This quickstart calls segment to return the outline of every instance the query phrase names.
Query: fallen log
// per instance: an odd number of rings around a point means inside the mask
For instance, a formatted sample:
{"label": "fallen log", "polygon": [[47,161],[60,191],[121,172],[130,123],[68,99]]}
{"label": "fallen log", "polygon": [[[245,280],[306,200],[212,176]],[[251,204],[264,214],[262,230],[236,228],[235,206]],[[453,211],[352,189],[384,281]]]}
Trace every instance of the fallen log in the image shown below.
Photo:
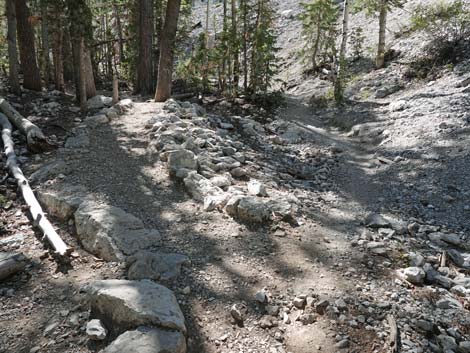
{"label": "fallen log", "polygon": [[390,352],[393,353],[400,353],[401,346],[400,333],[400,332],[395,319],[393,315],[388,315],[387,317],[388,323],[390,327],[390,334],[389,338]]}
{"label": "fallen log", "polygon": [[4,113],[8,118],[16,127],[19,130],[26,136],[27,140],[28,148],[33,152],[39,152],[43,151],[50,150],[53,145],[48,141],[46,137],[38,126],[34,124],[25,118],[3,98],[0,96],[0,111]]}
{"label": "fallen log", "polygon": [[23,254],[19,253],[6,253],[0,252],[0,280],[5,279],[25,269],[26,264],[26,258]]}
{"label": "fallen log", "polygon": [[1,134],[4,146],[4,151],[7,158],[7,162],[6,165],[10,173],[15,179],[26,203],[28,206],[34,225],[38,227],[54,249],[56,254],[63,256],[67,256],[72,252],[72,248],[68,247],[59,236],[45,215],[32,190],[27,180],[18,165],[16,155],[14,151],[14,144],[12,138],[11,138],[12,126],[6,116],[0,113],[0,126],[3,128]]}

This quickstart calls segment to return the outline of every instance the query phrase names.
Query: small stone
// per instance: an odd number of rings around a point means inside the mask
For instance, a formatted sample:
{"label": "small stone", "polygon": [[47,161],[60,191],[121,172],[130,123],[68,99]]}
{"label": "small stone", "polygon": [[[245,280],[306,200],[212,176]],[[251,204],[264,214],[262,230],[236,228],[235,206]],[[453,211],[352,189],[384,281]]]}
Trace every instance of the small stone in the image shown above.
{"label": "small stone", "polygon": [[244,177],[247,174],[245,169],[241,168],[242,167],[238,167],[231,170],[230,169],[230,173],[233,177],[238,178]]}
{"label": "small stone", "polygon": [[315,308],[316,312],[321,315],[324,315],[326,309],[329,305],[329,301],[325,299],[323,299],[316,303]]}
{"label": "small stone", "polygon": [[291,322],[291,321],[287,313],[285,312],[283,312],[282,315],[282,320],[284,324],[290,324]]}
{"label": "small stone", "polygon": [[43,335],[46,336],[50,335],[59,325],[59,323],[58,322],[54,322],[48,325],[47,325],[43,332]]}
{"label": "small stone", "polygon": [[316,318],[314,314],[310,313],[306,313],[299,316],[298,321],[299,321],[304,325],[306,325],[314,323],[316,320]]}
{"label": "small stone", "polygon": [[36,353],[40,351],[40,347],[38,346],[36,346],[30,349],[30,353]]}
{"label": "small stone", "polygon": [[243,322],[244,319],[243,314],[238,304],[233,304],[230,311],[231,316],[238,322]]}
{"label": "small stone", "polygon": [[260,321],[259,324],[260,327],[264,329],[269,328],[271,328],[277,326],[277,324],[273,319],[272,317],[268,316],[263,316]]}
{"label": "small stone", "polygon": [[183,288],[182,293],[185,295],[189,295],[191,292],[191,288],[188,286],[187,286]]}
{"label": "small stone", "polygon": [[375,229],[382,228],[390,228],[391,226],[390,222],[384,218],[384,217],[379,214],[375,213],[371,213],[366,217],[365,222],[366,225],[371,228],[377,228]]}
{"label": "small stone", "polygon": [[103,340],[106,338],[107,332],[106,328],[103,325],[101,321],[97,319],[93,319],[87,323],[86,330],[86,332],[89,338],[93,340]]}
{"label": "small stone", "polygon": [[444,350],[445,351],[450,350],[455,351],[457,348],[458,347],[456,342],[454,338],[450,336],[442,334],[437,336],[437,339],[440,345]]}
{"label": "small stone", "polygon": [[268,196],[266,189],[266,187],[260,182],[256,180],[250,180],[247,185],[248,191],[248,192],[250,195],[261,196]]}
{"label": "small stone", "polygon": [[453,298],[445,298],[441,299],[436,302],[436,306],[441,309],[458,309],[462,308],[462,304],[457,300]]}
{"label": "small stone", "polygon": [[280,310],[279,306],[275,305],[267,305],[266,308],[266,312],[269,314],[267,315],[276,316],[278,315]]}
{"label": "small stone", "polygon": [[343,339],[337,343],[336,346],[338,349],[342,349],[350,347],[349,346],[349,340],[347,339]]}
{"label": "small stone", "polygon": [[261,290],[263,291],[258,291],[255,295],[256,302],[257,301],[261,303],[266,303],[267,301],[267,296],[265,292],[265,291]]}
{"label": "small stone", "polygon": [[470,353],[470,341],[461,341],[459,344],[459,350],[463,353]]}
{"label": "small stone", "polygon": [[426,275],[426,274],[423,269],[422,269],[418,267],[407,267],[403,272],[405,276],[406,280],[413,284],[420,285],[422,284]]}
{"label": "small stone", "polygon": [[417,253],[410,253],[409,256],[409,258],[411,266],[416,267],[421,267],[425,264],[425,260],[423,256],[421,254]]}
{"label": "small stone", "polygon": [[295,297],[293,301],[293,305],[298,308],[301,309],[305,308],[306,300],[307,299],[299,297]]}
{"label": "small stone", "polygon": [[340,298],[335,301],[335,306],[340,310],[346,310],[348,308],[347,304],[344,300]]}

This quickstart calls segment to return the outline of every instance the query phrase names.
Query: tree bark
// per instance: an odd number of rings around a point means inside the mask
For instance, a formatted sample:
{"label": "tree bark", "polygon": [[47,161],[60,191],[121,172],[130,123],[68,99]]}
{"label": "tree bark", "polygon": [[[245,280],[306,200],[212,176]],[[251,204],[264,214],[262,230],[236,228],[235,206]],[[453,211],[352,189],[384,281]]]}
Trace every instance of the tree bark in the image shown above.
{"label": "tree bark", "polygon": [[50,56],[49,35],[48,12],[48,8],[46,0],[41,0],[41,15],[42,19],[41,24],[42,46],[42,56],[44,76],[44,80],[47,87],[51,79],[51,71]]}
{"label": "tree bark", "polygon": [[78,60],[79,76],[78,74],[79,80],[79,96],[80,108],[83,114],[87,109],[87,88],[86,69],[85,46],[83,37],[80,37],[78,43]]}
{"label": "tree bark", "polygon": [[53,35],[53,52],[54,70],[54,74],[55,88],[58,90],[63,92],[65,90],[64,73],[63,47],[63,31],[56,31]]}
{"label": "tree bark", "polygon": [[[121,55],[121,46],[122,40],[117,40],[113,44],[113,84],[112,99],[114,104],[118,103],[119,99],[119,71]],[[114,26],[114,37],[120,39],[120,32],[119,17],[118,10],[116,5],[113,6]]]}
{"label": "tree bark", "polygon": [[116,1],[113,1],[113,9],[115,16],[117,33],[119,41],[119,52],[120,58],[119,56],[119,61],[122,62],[125,60],[124,51],[124,41],[122,27],[121,20],[119,14],[119,9],[117,4]]}
{"label": "tree bark", "polygon": [[27,140],[28,147],[31,151],[35,152],[39,152],[50,149],[50,145],[40,128],[25,118],[4,99],[0,97],[0,109],[17,128],[26,136]]}
{"label": "tree bark", "polygon": [[165,19],[160,46],[160,52],[159,69],[157,87],[155,97],[155,101],[160,102],[166,101],[171,95],[171,94],[173,63],[173,57],[177,28],[178,20],[180,9],[181,0],[168,0]]}
{"label": "tree bark", "polygon": [[381,0],[379,14],[379,34],[378,47],[376,61],[376,68],[380,69],[384,67],[385,63],[385,52],[386,30],[387,8],[387,0]]}
{"label": "tree bark", "polygon": [[243,3],[242,14],[243,12],[243,35],[242,39],[243,49],[243,64],[244,82],[243,87],[244,85],[244,92],[247,93],[248,87],[248,35],[249,37],[248,30],[248,13],[247,0],[240,0],[244,2]]}
{"label": "tree bark", "polygon": [[4,151],[7,158],[7,167],[11,175],[16,179],[18,186],[29,209],[34,225],[38,227],[52,246],[57,254],[61,256],[67,256],[71,253],[72,249],[65,244],[46,217],[31,188],[27,180],[18,165],[16,155],[14,151],[14,145],[11,137],[12,127],[9,121],[5,115],[0,114],[0,124],[2,128],[2,138],[4,147]]}
{"label": "tree bark", "polygon": [[231,0],[231,14],[232,34],[232,38],[234,42],[233,49],[233,81],[234,93],[236,94],[238,89],[239,81],[239,73],[240,67],[239,58],[239,49],[238,38],[237,23],[236,0]]}
{"label": "tree bark", "polygon": [[154,90],[155,86],[153,79],[153,64],[152,59],[153,35],[152,31],[154,26],[153,21],[153,0],[137,0],[137,15],[138,37],[138,49],[136,83],[136,93],[149,94]]}
{"label": "tree bark", "polygon": [[11,91],[16,94],[20,94],[21,90],[18,73],[18,59],[17,52],[16,29],[17,26],[16,21],[16,16],[15,11],[14,0],[6,0],[7,29],[8,52],[9,66],[9,80]]}
{"label": "tree bark", "polygon": [[[83,41],[83,51],[84,67],[85,71],[84,73],[85,77],[86,89],[86,97],[89,98],[93,97],[97,95],[97,92],[95,82],[92,62],[91,60],[90,49],[86,47],[85,43]],[[84,41],[84,38],[81,39]]]}
{"label": "tree bark", "polygon": [[0,281],[5,279],[25,269],[26,265],[26,260],[25,256],[21,253],[10,253],[0,252]]}
{"label": "tree bark", "polygon": [[334,95],[336,102],[341,103],[343,99],[343,83],[345,71],[346,59],[346,49],[348,36],[349,16],[349,0],[344,0],[342,32],[341,42],[336,73],[334,85]]}
{"label": "tree bark", "polygon": [[21,66],[24,76],[23,87],[29,89],[39,91],[41,91],[41,78],[36,58],[36,54],[33,29],[29,21],[30,15],[29,9],[26,3],[26,0],[16,0],[15,5],[17,21],[17,30],[19,46]]}

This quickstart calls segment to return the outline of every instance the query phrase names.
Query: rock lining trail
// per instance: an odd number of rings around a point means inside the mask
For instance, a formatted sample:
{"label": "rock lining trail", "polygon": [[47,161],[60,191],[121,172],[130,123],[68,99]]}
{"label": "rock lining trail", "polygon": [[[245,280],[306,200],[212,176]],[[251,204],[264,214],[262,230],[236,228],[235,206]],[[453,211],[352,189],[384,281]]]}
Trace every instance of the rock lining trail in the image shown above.
{"label": "rock lining trail", "polygon": [[[402,335],[403,352],[425,352],[441,348],[467,349],[469,278],[466,274],[469,258],[466,247],[465,219],[453,228],[432,220],[433,209],[420,202],[413,215],[407,214],[409,202],[395,193],[407,190],[397,178],[394,186],[387,177],[393,174],[402,175],[415,166],[389,155],[385,147],[372,143],[375,130],[363,130],[349,136],[331,125],[339,116],[362,117],[363,107],[349,111],[314,110],[297,97],[288,97],[286,106],[277,111],[277,119],[267,118],[245,102],[219,102],[208,112],[193,103],[169,101],[165,104],[125,100],[112,108],[104,108],[96,98],[96,114],[76,121],[62,148],[48,156],[31,178],[36,184],[38,198],[59,223],[67,242],[77,249],[68,272],[54,272],[51,263],[37,263],[27,269],[39,278],[48,272],[54,280],[42,283],[60,300],[38,299],[47,303],[38,310],[43,313],[42,336],[29,342],[2,343],[11,350],[55,351],[66,344],[75,352],[117,352],[127,349],[133,339],[142,342],[135,352],[158,351],[187,352],[387,352],[389,329],[385,317],[393,314]],[[8,310],[13,326],[25,321],[29,314]],[[386,104],[367,110],[367,114],[389,114]],[[32,300],[19,288],[20,302],[33,310]],[[40,248],[32,239],[30,256],[37,256]],[[242,109],[240,116],[225,113],[233,109]],[[445,249],[448,260],[438,259]],[[160,309],[153,306],[156,302],[166,304]],[[53,307],[58,314],[48,314]],[[15,332],[10,325],[6,332]]]}

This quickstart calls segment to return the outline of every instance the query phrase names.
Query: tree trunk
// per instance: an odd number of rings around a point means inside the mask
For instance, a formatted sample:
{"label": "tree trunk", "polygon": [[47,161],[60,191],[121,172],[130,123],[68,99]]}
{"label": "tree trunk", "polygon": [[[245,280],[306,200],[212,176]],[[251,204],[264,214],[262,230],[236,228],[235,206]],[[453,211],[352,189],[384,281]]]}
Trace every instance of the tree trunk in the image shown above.
{"label": "tree trunk", "polygon": [[210,0],[205,0],[207,1],[206,8],[206,12],[205,33],[204,31],[205,37],[205,43],[204,60],[203,75],[202,79],[203,83],[203,87],[204,91],[208,90],[209,86],[208,78],[209,72],[209,60],[208,56],[209,48],[209,28],[210,6]]}
{"label": "tree trunk", "polygon": [[125,60],[124,51],[124,42],[123,35],[122,26],[119,14],[119,9],[117,4],[116,1],[113,1],[113,9],[115,16],[116,24],[116,28],[119,41],[118,46],[119,44],[119,52],[120,58],[119,56],[119,61],[122,62]]}
{"label": "tree trunk", "polygon": [[346,48],[348,36],[349,16],[349,0],[344,0],[342,32],[341,42],[338,61],[337,66],[337,70],[334,85],[334,95],[336,102],[340,103],[343,99],[343,83],[345,71],[346,61]]}
{"label": "tree trunk", "polygon": [[74,81],[74,73],[73,56],[72,41],[69,29],[66,29],[63,34],[62,40],[62,47],[63,69],[63,75],[65,81]]}
{"label": "tree trunk", "polygon": [[378,69],[384,67],[385,61],[385,52],[386,28],[387,6],[387,0],[381,0],[380,6],[379,17],[379,37],[377,54],[376,61],[376,66]]}
{"label": "tree trunk", "polygon": [[238,40],[237,21],[236,4],[236,0],[231,0],[231,10],[232,32],[232,38],[234,42],[233,49],[233,84],[235,96],[238,90],[239,80],[239,72],[240,68],[239,57],[239,45]]}
{"label": "tree trunk", "polygon": [[54,70],[54,74],[55,88],[58,90],[63,92],[65,90],[64,73],[63,49],[63,31],[56,31],[53,35],[53,52]]}
{"label": "tree trunk", "polygon": [[244,83],[244,92],[247,93],[248,87],[248,35],[249,37],[248,30],[248,15],[247,0],[242,0],[243,2],[243,10],[242,8],[243,16],[243,35],[242,39],[243,47],[243,63]]}
{"label": "tree trunk", "polygon": [[44,76],[44,80],[47,87],[51,79],[51,71],[50,56],[49,35],[48,12],[48,8],[46,0],[41,0],[41,15],[42,19],[41,24],[42,46],[42,56]]}
{"label": "tree trunk", "polygon": [[6,4],[7,26],[8,56],[9,62],[9,80],[11,91],[16,94],[21,94],[21,89],[19,81],[18,70],[17,41],[16,43],[16,18],[15,11],[14,0],[6,0]]}
{"label": "tree trunk", "polygon": [[150,94],[153,90],[155,86],[153,80],[153,73],[152,75],[153,67],[152,59],[153,35],[153,0],[141,0],[137,2],[138,47],[137,66],[136,85],[135,85],[137,93],[146,94]]}
{"label": "tree trunk", "polygon": [[0,252],[0,281],[1,281],[13,275],[18,272],[23,271],[25,268],[27,263],[26,258],[22,253],[12,253]]}
{"label": "tree trunk", "polygon": [[[53,28],[52,41],[52,57],[54,65],[54,77],[55,89],[59,91],[64,92],[65,88],[64,71],[64,33],[63,29],[64,23],[62,15],[63,10],[58,4],[54,3],[53,11],[54,19],[52,23]],[[69,33],[66,30],[65,33]]]}
{"label": "tree trunk", "polygon": [[160,46],[160,52],[159,69],[157,87],[155,97],[155,101],[159,102],[166,101],[171,95],[171,94],[173,63],[173,57],[177,28],[178,20],[180,9],[181,0],[168,0],[165,19]]}
{"label": "tree trunk", "polygon": [[114,104],[118,103],[119,99],[119,71],[121,55],[121,41],[119,40],[120,32],[120,26],[118,23],[119,15],[118,11],[117,6],[113,5],[114,27],[114,38],[117,39],[113,44],[113,83],[112,100]]}
{"label": "tree trunk", "polygon": [[23,87],[29,89],[39,91],[41,90],[41,79],[39,69],[37,64],[33,30],[29,21],[30,17],[30,13],[25,0],[16,0],[15,5],[17,21],[17,30],[19,46],[21,66],[24,76]]}
{"label": "tree trunk", "polygon": [[77,57],[78,61],[79,76],[79,96],[80,108],[83,114],[87,109],[87,81],[86,68],[85,47],[84,38],[81,36],[77,44],[78,48],[78,53]]}
{"label": "tree trunk", "polygon": [[317,20],[318,21],[315,35],[315,39],[312,56],[312,70],[315,71],[317,67],[317,63],[316,61],[318,53],[321,35],[321,30],[322,32],[321,26],[320,15],[319,13]]}
{"label": "tree trunk", "polygon": [[[96,88],[94,77],[93,67],[89,48],[88,49],[84,43],[83,46],[83,53],[85,74],[86,94],[87,98],[95,97],[97,93]],[[84,41],[83,37],[82,40]]]}

